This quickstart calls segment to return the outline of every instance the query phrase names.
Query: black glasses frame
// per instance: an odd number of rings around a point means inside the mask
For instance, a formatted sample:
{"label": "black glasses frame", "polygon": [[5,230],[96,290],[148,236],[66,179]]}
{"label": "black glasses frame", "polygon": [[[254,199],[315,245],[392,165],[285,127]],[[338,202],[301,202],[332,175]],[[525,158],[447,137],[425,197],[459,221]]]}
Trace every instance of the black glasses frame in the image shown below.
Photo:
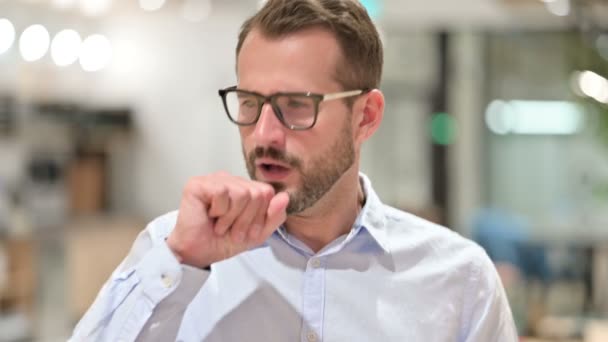
{"label": "black glasses frame", "polygon": [[[279,92],[266,96],[256,92],[238,89],[237,86],[232,86],[218,91],[219,95],[222,99],[223,104],[228,118],[234,123],[240,126],[250,126],[256,124],[260,117],[264,104],[269,103],[273,109],[276,116],[284,126],[292,130],[306,130],[312,128],[316,123],[319,111],[319,105],[321,102],[361,95],[371,90],[368,89],[362,89],[333,93],[323,94],[307,92]],[[307,126],[297,126],[288,124],[285,119],[276,101],[279,96],[298,96],[312,98],[314,105],[314,115],[312,123]],[[226,98],[228,94],[233,92],[255,96],[258,100],[257,115],[249,122],[244,123],[234,120],[230,113]]]}

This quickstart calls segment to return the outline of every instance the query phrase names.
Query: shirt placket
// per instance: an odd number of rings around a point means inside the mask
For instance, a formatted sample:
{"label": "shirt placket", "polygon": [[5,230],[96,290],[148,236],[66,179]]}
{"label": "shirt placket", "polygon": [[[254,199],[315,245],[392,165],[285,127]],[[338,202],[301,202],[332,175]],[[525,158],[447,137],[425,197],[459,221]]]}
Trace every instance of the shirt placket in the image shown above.
{"label": "shirt placket", "polygon": [[303,322],[301,336],[301,342],[315,342],[322,341],[323,335],[323,320],[325,297],[325,264],[323,258],[315,256],[310,258],[307,263],[306,269],[304,274],[303,291]]}

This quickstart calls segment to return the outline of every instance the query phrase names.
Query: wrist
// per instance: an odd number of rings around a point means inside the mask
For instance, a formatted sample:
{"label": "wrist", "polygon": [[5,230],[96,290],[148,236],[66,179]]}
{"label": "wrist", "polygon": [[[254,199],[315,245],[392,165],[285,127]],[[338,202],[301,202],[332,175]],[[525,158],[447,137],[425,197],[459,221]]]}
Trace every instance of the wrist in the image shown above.
{"label": "wrist", "polygon": [[201,263],[201,264],[189,262],[184,258],[182,251],[183,249],[179,247],[179,243],[176,242],[174,237],[171,235],[167,237],[166,236],[165,241],[169,249],[175,257],[180,264],[191,266],[197,268],[208,271],[210,271],[211,263]]}
{"label": "wrist", "polygon": [[172,235],[169,235],[171,236],[165,238],[165,241],[168,247],[179,263],[182,264],[184,261],[184,259],[179,251],[179,247],[178,249],[177,244],[175,241],[172,237]]}

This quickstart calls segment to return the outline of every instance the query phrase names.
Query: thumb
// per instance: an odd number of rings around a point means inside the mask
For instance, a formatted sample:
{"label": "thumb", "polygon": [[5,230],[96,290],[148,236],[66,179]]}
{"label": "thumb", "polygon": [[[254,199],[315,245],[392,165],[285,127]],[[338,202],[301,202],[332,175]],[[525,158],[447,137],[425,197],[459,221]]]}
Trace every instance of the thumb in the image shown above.
{"label": "thumb", "polygon": [[270,201],[266,214],[266,225],[264,228],[264,232],[267,234],[271,233],[275,230],[282,224],[285,222],[287,216],[286,211],[289,201],[289,195],[285,192],[280,192],[273,197]]}

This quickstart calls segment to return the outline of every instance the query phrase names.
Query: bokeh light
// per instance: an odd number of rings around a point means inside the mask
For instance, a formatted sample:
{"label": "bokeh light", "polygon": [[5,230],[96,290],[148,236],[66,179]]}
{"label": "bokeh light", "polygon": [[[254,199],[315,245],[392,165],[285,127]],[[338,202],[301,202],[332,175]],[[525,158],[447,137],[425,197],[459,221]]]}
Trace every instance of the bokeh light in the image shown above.
{"label": "bokeh light", "polygon": [[90,16],[99,16],[106,13],[110,8],[112,4],[112,0],[80,0],[80,8],[85,15]]}
{"label": "bokeh light", "polygon": [[165,2],[165,0],[139,0],[139,5],[143,10],[148,11],[155,11],[161,9]]}
{"label": "bokeh light", "polygon": [[550,1],[544,1],[546,7],[549,12],[557,16],[567,16],[569,15],[571,10],[570,1],[568,0],[554,0]]}
{"label": "bokeh light", "polygon": [[77,4],[77,0],[52,0],[51,4],[56,8],[61,10],[65,10],[73,8]]}
{"label": "bokeh light", "polygon": [[586,70],[579,73],[578,76],[578,86],[583,94],[596,100],[603,103],[608,103],[608,80],[600,75],[594,72]]}
{"label": "bokeh light", "polygon": [[2,18],[0,21],[0,54],[7,52],[12,46],[15,39],[15,29],[12,23],[8,19]]}
{"label": "bokeh light", "polygon": [[57,66],[67,66],[72,64],[79,58],[80,48],[82,41],[80,35],[75,31],[70,29],[66,29],[56,34],[51,44],[51,57]]}
{"label": "bokeh light", "polygon": [[488,106],[486,110],[485,117],[486,124],[490,131],[498,135],[511,134],[536,135],[570,135],[578,132],[584,127],[584,111],[578,104],[565,101],[547,101],[513,100],[508,101],[498,100],[494,100]]}
{"label": "bokeh light", "polygon": [[48,51],[50,43],[50,36],[47,30],[44,26],[37,24],[30,26],[24,30],[20,37],[19,46],[21,54],[24,60],[30,62],[41,59]]}
{"label": "bokeh light", "polygon": [[95,34],[86,38],[82,44],[79,61],[82,68],[88,72],[95,72],[104,69],[110,62],[112,58],[112,49],[111,44],[107,37],[99,34]]}

